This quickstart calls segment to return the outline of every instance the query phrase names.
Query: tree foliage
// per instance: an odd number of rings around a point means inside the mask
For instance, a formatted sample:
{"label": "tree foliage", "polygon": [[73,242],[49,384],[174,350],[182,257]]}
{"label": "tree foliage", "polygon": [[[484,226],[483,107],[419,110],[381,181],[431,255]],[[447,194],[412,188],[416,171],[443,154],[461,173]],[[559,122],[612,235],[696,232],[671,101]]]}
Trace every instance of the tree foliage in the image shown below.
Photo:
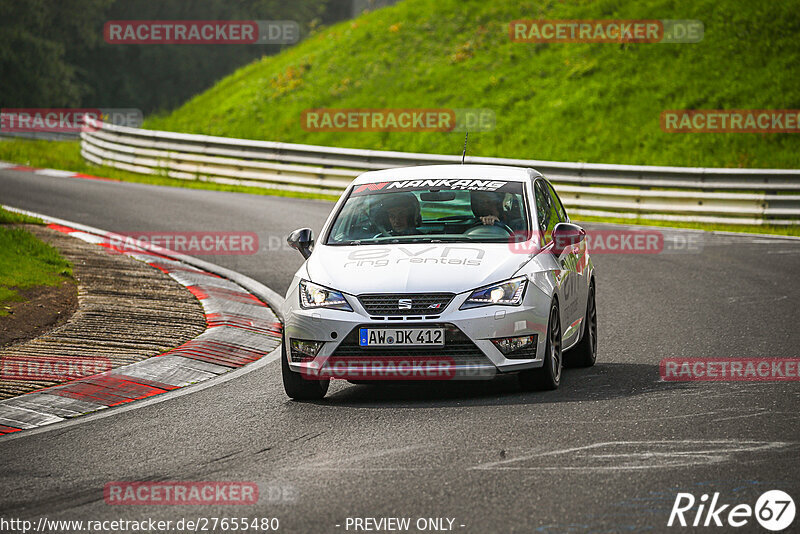
{"label": "tree foliage", "polygon": [[205,0],[159,2],[151,0],[0,0],[0,107],[103,107],[138,108],[146,113],[172,108],[205,89],[237,68],[261,56],[277,53],[283,47],[278,45],[114,45],[103,41],[103,26],[107,20],[293,20],[299,23],[303,35],[311,27],[336,21],[346,15],[345,2],[333,0]]}

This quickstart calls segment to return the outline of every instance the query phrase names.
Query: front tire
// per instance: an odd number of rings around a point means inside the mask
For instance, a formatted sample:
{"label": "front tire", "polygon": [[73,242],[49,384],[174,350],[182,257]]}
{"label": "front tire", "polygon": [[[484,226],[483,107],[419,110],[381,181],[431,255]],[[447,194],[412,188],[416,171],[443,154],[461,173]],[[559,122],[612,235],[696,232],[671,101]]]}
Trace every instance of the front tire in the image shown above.
{"label": "front tire", "polygon": [[584,329],[582,338],[577,345],[566,354],[564,363],[571,367],[590,367],[594,365],[596,361],[597,351],[597,321],[594,282],[589,286],[589,293],[587,303],[587,309],[584,321]]}
{"label": "front tire", "polygon": [[325,396],[329,387],[330,379],[322,380],[306,379],[301,374],[291,370],[289,366],[286,349],[285,336],[282,337],[281,360],[282,376],[284,389],[287,395],[294,400],[320,400]]}
{"label": "front tire", "polygon": [[550,317],[548,322],[547,339],[544,362],[541,368],[526,370],[518,374],[520,386],[524,391],[547,390],[556,390],[559,386],[563,367],[562,354],[562,344],[559,309],[557,303],[553,302],[551,306]]}

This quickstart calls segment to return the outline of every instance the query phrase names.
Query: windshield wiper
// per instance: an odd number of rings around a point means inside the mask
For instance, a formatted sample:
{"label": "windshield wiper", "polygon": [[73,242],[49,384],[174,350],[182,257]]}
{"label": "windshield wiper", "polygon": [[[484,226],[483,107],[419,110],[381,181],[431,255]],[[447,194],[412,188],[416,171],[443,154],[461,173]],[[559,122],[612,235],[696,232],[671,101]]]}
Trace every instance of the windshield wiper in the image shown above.
{"label": "windshield wiper", "polygon": [[473,240],[468,237],[462,236],[454,236],[450,237],[440,237],[430,238],[430,242],[467,242]]}
{"label": "windshield wiper", "polygon": [[467,242],[471,240],[463,236],[426,236],[397,236],[392,239],[391,242],[396,243],[433,242],[433,243],[440,242]]}
{"label": "windshield wiper", "polygon": [[328,243],[329,245],[348,246],[358,246],[370,244],[383,244],[388,243],[392,244],[415,243],[434,243],[457,242],[469,243],[470,242],[504,242],[495,237],[487,238],[472,238],[468,236],[461,235],[443,236],[433,236],[419,235],[417,236],[386,236],[364,240],[358,240],[333,243]]}

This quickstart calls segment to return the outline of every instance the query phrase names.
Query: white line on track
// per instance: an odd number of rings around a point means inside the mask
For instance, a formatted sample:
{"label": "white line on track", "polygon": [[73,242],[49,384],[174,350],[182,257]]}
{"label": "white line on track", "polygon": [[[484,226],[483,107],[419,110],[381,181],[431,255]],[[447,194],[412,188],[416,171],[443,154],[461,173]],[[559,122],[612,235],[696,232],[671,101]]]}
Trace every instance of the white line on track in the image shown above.
{"label": "white line on track", "polygon": [[[750,453],[781,452],[797,448],[797,443],[738,440],[654,440],[650,441],[610,441],[550,451],[539,451],[514,458],[480,464],[469,469],[476,470],[556,471],[572,471],[595,472],[687,467],[715,464],[733,460],[735,455]],[[535,462],[544,458],[540,465],[513,465],[523,462]],[[560,460],[563,464],[557,465]]]}

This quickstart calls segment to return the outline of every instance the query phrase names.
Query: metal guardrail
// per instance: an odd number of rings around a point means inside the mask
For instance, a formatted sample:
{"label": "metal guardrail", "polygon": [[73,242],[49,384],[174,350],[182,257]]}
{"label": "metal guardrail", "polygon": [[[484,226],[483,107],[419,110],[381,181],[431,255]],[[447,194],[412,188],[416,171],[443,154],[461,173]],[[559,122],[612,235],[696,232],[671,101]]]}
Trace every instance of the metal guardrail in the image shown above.
{"label": "metal guardrail", "polygon": [[[465,162],[474,164],[509,165],[535,168],[555,183],[565,204],[575,215],[736,224],[800,224],[800,170],[667,167],[574,163],[468,156]],[[81,134],[81,153],[89,162],[144,174],[158,174],[174,178],[295,191],[339,195],[359,173],[367,170],[418,165],[460,163],[460,156],[353,149],[228,138],[140,129],[107,124],[99,125],[87,119],[88,127]]]}

